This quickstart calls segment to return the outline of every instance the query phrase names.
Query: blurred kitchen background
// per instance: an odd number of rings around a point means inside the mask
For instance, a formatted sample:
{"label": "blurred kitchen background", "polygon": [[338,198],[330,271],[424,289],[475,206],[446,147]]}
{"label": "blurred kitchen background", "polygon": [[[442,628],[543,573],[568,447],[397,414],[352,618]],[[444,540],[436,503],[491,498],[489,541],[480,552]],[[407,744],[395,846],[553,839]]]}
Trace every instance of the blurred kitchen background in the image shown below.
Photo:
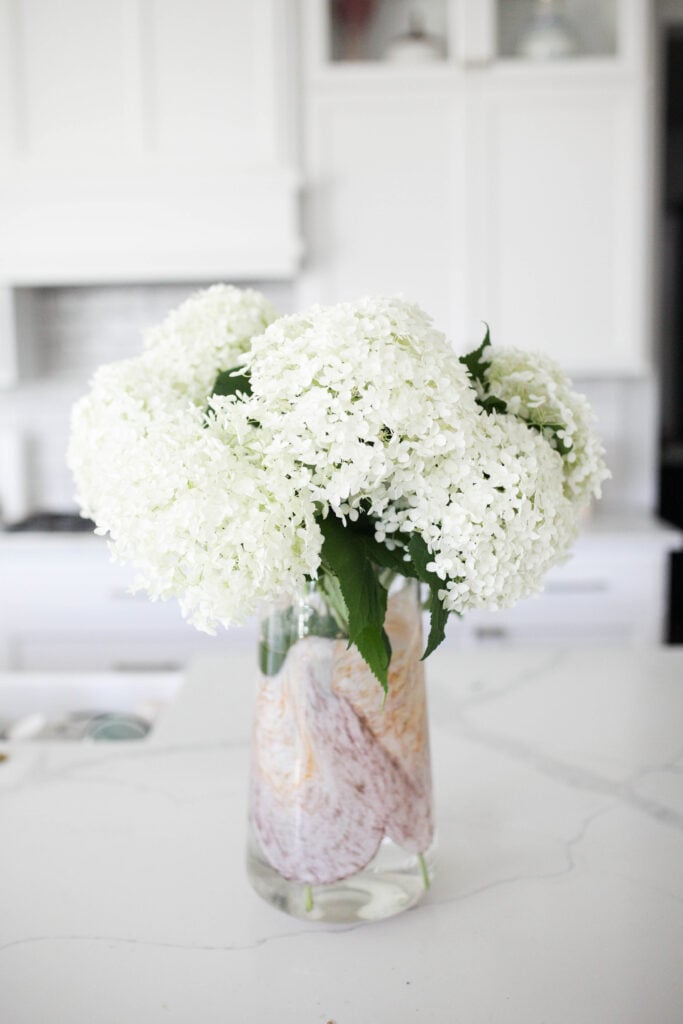
{"label": "blurred kitchen background", "polygon": [[450,626],[448,644],[646,644],[683,641],[683,393],[683,1],[611,0],[122,0],[0,0],[0,669],[158,669],[178,667],[199,651],[253,643],[253,628],[208,639],[183,623],[176,604],[155,604],[127,592],[133,571],[110,564],[105,540],[80,531],[65,456],[69,410],[98,364],[139,352],[141,332],[198,287],[218,280],[259,287],[285,312],[312,302],[333,302],[374,292],[401,293],[425,306],[460,351],[479,342],[487,319],[495,342],[546,351],[568,368],[596,409],[613,474],[570,563],[551,574],[545,594],[506,613],[473,615]]}

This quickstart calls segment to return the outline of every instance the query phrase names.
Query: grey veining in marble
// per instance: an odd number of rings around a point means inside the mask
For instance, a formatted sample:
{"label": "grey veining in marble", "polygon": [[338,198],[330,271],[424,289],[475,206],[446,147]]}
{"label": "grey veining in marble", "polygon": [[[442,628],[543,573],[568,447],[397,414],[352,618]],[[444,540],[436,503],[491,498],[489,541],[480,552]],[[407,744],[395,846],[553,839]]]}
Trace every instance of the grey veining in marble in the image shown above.
{"label": "grey veining in marble", "polygon": [[330,928],[299,923],[264,905],[248,886],[243,866],[252,685],[251,667],[245,659],[197,664],[174,707],[147,742],[95,748],[21,744],[2,746],[9,759],[0,764],[0,1019],[17,1024],[107,1024],[117,1022],[253,1022],[359,1024],[454,1021],[472,1024],[681,1024],[683,1005],[683,650],[436,654],[428,663],[439,852],[438,878],[424,903],[404,915],[375,925]]}

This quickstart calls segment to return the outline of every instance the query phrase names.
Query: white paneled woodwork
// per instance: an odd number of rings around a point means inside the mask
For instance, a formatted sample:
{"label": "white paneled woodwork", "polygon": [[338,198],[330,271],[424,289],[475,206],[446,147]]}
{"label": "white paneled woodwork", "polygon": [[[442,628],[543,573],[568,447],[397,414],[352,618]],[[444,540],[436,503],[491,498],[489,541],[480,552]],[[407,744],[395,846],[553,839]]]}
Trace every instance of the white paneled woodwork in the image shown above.
{"label": "white paneled woodwork", "polygon": [[647,144],[642,87],[621,73],[574,77],[527,69],[527,74],[481,70],[392,80],[391,85],[365,77],[309,90],[308,141],[310,259],[303,294],[324,301],[338,301],[373,291],[402,292],[425,306],[460,348],[480,341],[482,319],[489,322],[497,342],[543,351],[557,358],[571,373],[626,375],[647,372],[650,364],[647,312]]}
{"label": "white paneled woodwork", "polygon": [[[109,563],[105,541],[90,536],[15,535],[0,537],[0,557],[4,570],[0,578],[0,669],[167,669],[181,665],[202,652],[255,648],[256,623],[251,619],[242,630],[236,628],[208,638],[183,622],[176,602],[150,602],[143,593],[132,595],[128,591],[135,574],[131,568]],[[632,648],[660,643],[665,627],[668,552],[681,546],[681,533],[642,515],[628,518],[620,514],[613,519],[596,517],[577,542],[570,562],[549,572],[544,592],[539,598],[526,600],[509,610],[472,612],[448,623],[447,646],[503,642],[520,645],[603,645],[615,642]]]}
{"label": "white paneled woodwork", "polygon": [[58,284],[67,282],[291,277],[299,260],[295,127],[291,81],[295,65],[293,7],[289,0],[254,0],[246,5],[217,0],[0,0],[0,224],[0,279],[9,283]]}
{"label": "white paneled woodwork", "polygon": [[647,199],[642,165],[645,141],[633,88],[627,83],[565,86],[553,83],[537,90],[532,83],[481,79],[473,85],[468,187],[477,219],[470,218],[468,297],[480,307],[467,310],[470,319],[486,315],[499,342],[539,350],[558,358],[571,372],[639,372],[647,363],[644,297],[646,290],[643,221]]}
{"label": "white paneled woodwork", "polygon": [[209,159],[229,168],[258,167],[272,169],[292,162],[292,139],[281,119],[292,118],[286,63],[293,55],[292,5],[271,0],[254,0],[249,4],[233,4],[215,0],[73,0],[0,0],[0,41],[4,86],[0,100],[0,167],[10,168],[18,162],[39,174],[55,163],[76,168],[84,163],[106,166],[109,158],[146,163],[179,156],[181,164],[207,169]]}
{"label": "white paneled woodwork", "polygon": [[349,300],[371,293],[404,294],[427,308],[441,329],[450,327],[453,320],[453,297],[461,271],[461,243],[456,206],[461,195],[462,154],[454,144],[462,115],[458,96],[443,92],[437,99],[430,91],[421,96],[418,90],[406,90],[400,95],[369,91],[352,95],[323,95],[314,102],[309,204],[310,262],[306,291],[319,302]]}
{"label": "white paneled woodwork", "polygon": [[276,5],[260,0],[247,4],[217,3],[213,0],[144,0],[152,8],[148,16],[153,80],[152,113],[154,146],[187,162],[206,164],[206,159],[219,159],[233,166],[268,165],[277,163],[279,138],[276,130],[277,94],[273,86],[273,62],[277,60],[275,31]]}
{"label": "white paneled woodwork", "polygon": [[497,16],[496,5],[488,0],[458,0],[454,7],[455,21],[453,32],[458,59],[465,65],[475,65],[489,62],[495,54]]}
{"label": "white paneled woodwork", "polygon": [[155,177],[112,172],[86,175],[81,172],[47,181],[20,180],[5,188],[0,208],[4,228],[0,245],[0,277],[18,284],[84,284],[96,282],[179,281],[223,279],[271,279],[289,276],[297,265],[300,252],[296,203],[298,184],[294,173],[261,171],[219,174],[210,169],[185,175],[162,169]]}
{"label": "white paneled woodwork", "polygon": [[679,549],[683,538],[680,532],[641,515],[626,517],[621,512],[612,518],[598,514],[577,541],[568,562],[548,572],[541,595],[498,612],[474,611],[450,626],[449,641],[456,643],[510,643],[547,646],[562,644],[591,645],[650,646],[662,643],[666,635],[667,595],[670,551]]}
{"label": "white paneled woodwork", "polygon": [[125,140],[125,109],[122,99],[125,91],[126,3],[104,3],[91,0],[61,0],[47,3],[43,0],[13,0],[16,55],[16,100],[20,106],[23,153],[32,163],[44,159],[72,162],[75,154],[87,162],[116,156]]}
{"label": "white paneled woodwork", "polygon": [[18,41],[18,34],[16,22],[16,9],[14,0],[0,0],[0,154],[10,154],[19,144],[19,131],[18,118],[19,112],[18,79],[16,72],[16,61]]}
{"label": "white paneled woodwork", "polygon": [[[449,61],[405,67],[328,59],[323,10],[306,7],[309,71],[306,81],[306,144],[309,199],[307,210],[311,246],[302,295],[333,302],[371,291],[400,291],[424,305],[461,350],[479,342],[486,319],[496,342],[549,353],[575,375],[646,375],[651,372],[649,189],[653,176],[648,135],[648,33],[643,8],[631,0],[616,0],[604,14],[605,34],[597,56],[589,46],[577,58],[549,62],[497,58],[493,46],[494,3],[454,0],[448,6],[453,45]],[[571,14],[586,30],[595,14],[577,0]]]}
{"label": "white paneled woodwork", "polygon": [[255,623],[210,637],[183,622],[177,602],[150,601],[144,594],[129,593],[135,574],[132,569],[111,563],[105,541],[91,536],[26,535],[0,536],[0,558],[3,568],[0,580],[0,669],[78,668],[111,670],[168,669],[180,666],[202,653],[239,648],[255,649]]}

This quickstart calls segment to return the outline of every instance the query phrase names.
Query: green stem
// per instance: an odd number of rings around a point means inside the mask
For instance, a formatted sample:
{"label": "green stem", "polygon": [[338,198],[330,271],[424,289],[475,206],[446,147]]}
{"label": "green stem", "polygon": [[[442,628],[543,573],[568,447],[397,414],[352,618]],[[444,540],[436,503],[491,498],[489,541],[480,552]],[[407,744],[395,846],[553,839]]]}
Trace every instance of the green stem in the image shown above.
{"label": "green stem", "polygon": [[342,633],[348,636],[349,627],[348,622],[348,611],[338,582],[335,577],[323,572],[320,577],[319,584],[327,601],[331,613]]}
{"label": "green stem", "polygon": [[310,883],[305,888],[305,909],[306,913],[310,913],[313,910],[314,906],[313,892]]}
{"label": "green stem", "polygon": [[418,861],[420,866],[421,872],[424,888],[427,892],[430,888],[430,882],[428,870],[426,862],[423,853],[418,853]]}

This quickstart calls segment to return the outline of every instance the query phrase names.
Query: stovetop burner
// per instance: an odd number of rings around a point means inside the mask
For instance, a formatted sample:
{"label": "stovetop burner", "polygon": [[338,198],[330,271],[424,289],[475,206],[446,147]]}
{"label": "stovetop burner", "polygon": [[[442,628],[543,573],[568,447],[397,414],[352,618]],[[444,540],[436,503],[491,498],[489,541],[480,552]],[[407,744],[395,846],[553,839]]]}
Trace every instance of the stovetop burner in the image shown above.
{"label": "stovetop burner", "polygon": [[24,519],[5,527],[6,532],[71,532],[75,533],[92,532],[96,526],[92,520],[83,518],[75,513],[64,513],[44,511],[40,511],[31,514]]}

